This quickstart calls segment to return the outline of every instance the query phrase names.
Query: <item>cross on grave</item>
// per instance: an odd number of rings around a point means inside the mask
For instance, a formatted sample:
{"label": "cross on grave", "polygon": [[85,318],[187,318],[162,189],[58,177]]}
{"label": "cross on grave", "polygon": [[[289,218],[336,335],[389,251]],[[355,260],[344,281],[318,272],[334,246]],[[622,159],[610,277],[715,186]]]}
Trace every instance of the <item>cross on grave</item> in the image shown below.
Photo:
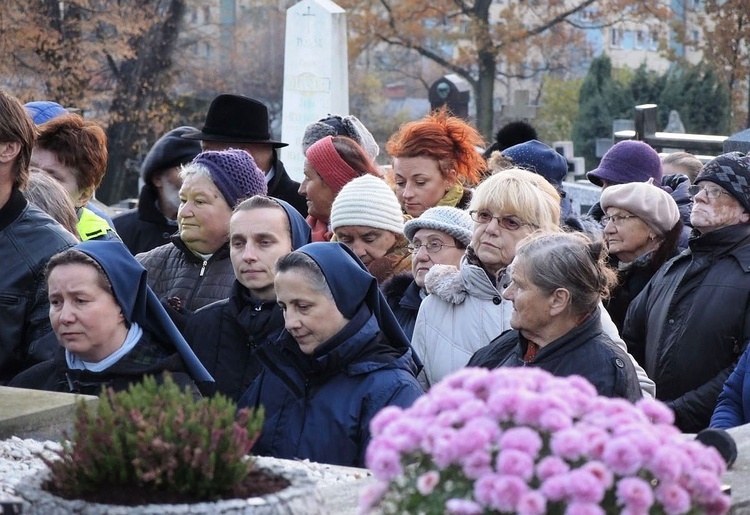
{"label": "cross on grave", "polygon": [[516,120],[520,120],[529,121],[535,118],[538,106],[530,104],[530,95],[528,90],[516,90],[513,94],[513,102],[510,104],[505,104],[501,107],[500,116],[503,120],[509,121]]}

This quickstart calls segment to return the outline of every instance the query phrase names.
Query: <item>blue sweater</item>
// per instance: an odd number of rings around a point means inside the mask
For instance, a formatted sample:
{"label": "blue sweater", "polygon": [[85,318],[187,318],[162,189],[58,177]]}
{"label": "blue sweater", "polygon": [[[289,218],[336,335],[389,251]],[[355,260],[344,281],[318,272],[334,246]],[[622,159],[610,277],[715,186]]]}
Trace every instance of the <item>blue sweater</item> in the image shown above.
{"label": "blue sweater", "polygon": [[746,349],[741,357],[737,366],[725,382],[722,391],[719,395],[717,404],[710,422],[710,427],[726,429],[745,424],[750,422],[750,371],[748,367],[749,353]]}

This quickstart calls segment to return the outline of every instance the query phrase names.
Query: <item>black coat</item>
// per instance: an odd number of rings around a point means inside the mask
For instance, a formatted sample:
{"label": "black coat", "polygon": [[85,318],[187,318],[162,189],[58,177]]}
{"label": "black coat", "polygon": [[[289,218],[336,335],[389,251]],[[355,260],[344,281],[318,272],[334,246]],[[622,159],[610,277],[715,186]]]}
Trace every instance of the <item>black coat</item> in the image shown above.
{"label": "black coat", "polygon": [[621,397],[634,402],[643,397],[635,370],[628,356],[614,344],[608,335],[602,331],[599,312],[595,311],[585,322],[539,350],[534,358],[527,363],[523,359],[528,347],[528,341],[516,330],[506,331],[487,346],[477,351],[467,365],[487,368],[536,366],[558,376],[580,375],[592,383],[600,395],[611,397]]}
{"label": "black coat", "polygon": [[631,353],[657,385],[657,398],[666,402],[675,412],[677,425],[685,432],[696,432],[707,427],[723,384],[732,370],[750,336],[750,225],[734,225],[691,238],[689,248],[663,266],[629,307],[622,335]]}
{"label": "black coat", "polygon": [[158,381],[163,380],[164,372],[169,372],[176,384],[182,388],[189,386],[196,396],[200,396],[196,387],[186,370],[183,360],[178,353],[169,350],[153,340],[144,332],[143,336],[132,350],[106,370],[101,372],[69,369],[66,361],[64,348],[60,346],[54,358],[38,364],[28,369],[14,378],[8,386],[20,388],[92,395],[99,395],[103,387],[112,388],[116,391],[126,390],[131,384],[142,381],[144,376],[149,375],[156,377]]}
{"label": "black coat", "polygon": [[49,307],[43,271],[50,257],[76,244],[78,240],[58,223],[36,206],[30,205],[19,190],[14,188],[7,203],[0,208],[0,261],[4,263],[3,273],[0,277],[0,385],[9,380],[15,375],[30,366],[53,357],[57,346],[54,338],[47,338],[51,332],[49,317]]}
{"label": "black coat", "polygon": [[292,180],[287,173],[282,162],[276,158],[274,165],[274,175],[268,185],[268,196],[279,198],[291,204],[304,218],[308,216],[306,198],[298,193],[300,183]]}
{"label": "black coat", "polygon": [[420,294],[420,289],[414,281],[411,273],[402,273],[393,276],[383,283],[381,290],[398,322],[408,339],[411,341],[419,308],[422,301]]}
{"label": "black coat", "polygon": [[213,303],[195,312],[188,320],[183,334],[199,359],[216,381],[216,391],[227,396],[237,402],[260,371],[261,367],[256,355],[256,350],[261,346],[275,340],[284,328],[284,318],[281,309],[275,301],[258,301],[251,298],[248,291],[239,282],[235,281],[230,298]]}
{"label": "black coat", "polygon": [[112,219],[116,230],[121,239],[133,255],[147,251],[170,242],[171,237],[178,229],[176,222],[168,220],[157,207],[157,196],[151,186],[145,185],[141,189],[137,208],[129,210],[119,214]]}

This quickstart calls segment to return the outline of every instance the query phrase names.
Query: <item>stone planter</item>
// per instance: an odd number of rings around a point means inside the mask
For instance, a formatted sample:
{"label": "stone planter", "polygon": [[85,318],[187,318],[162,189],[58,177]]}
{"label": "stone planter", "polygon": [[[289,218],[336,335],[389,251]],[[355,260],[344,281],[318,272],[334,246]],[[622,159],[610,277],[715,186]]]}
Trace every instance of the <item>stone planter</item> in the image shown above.
{"label": "stone planter", "polygon": [[42,489],[41,485],[50,473],[48,469],[40,471],[21,480],[16,486],[16,494],[24,500],[23,513],[44,515],[67,514],[72,513],[94,515],[134,514],[138,515],[155,514],[236,514],[271,515],[324,514],[323,498],[316,488],[315,481],[303,470],[287,467],[280,463],[264,463],[259,467],[272,473],[284,476],[292,485],[274,494],[246,499],[235,499],[193,504],[154,504],[138,506],[124,506],[90,503],[78,500],[68,500],[54,495]]}

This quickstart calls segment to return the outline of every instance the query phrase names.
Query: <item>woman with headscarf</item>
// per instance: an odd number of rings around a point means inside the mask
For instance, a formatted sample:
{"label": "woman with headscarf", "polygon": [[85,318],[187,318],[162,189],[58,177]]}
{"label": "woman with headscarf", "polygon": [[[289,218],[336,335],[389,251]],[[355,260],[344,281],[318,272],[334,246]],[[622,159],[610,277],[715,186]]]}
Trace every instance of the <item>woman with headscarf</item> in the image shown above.
{"label": "woman with headscarf", "polygon": [[388,141],[386,149],[392,158],[396,193],[404,212],[413,217],[418,217],[429,208],[436,206],[448,206],[466,209],[472,196],[470,188],[480,181],[486,169],[485,161],[477,149],[485,146],[482,137],[476,129],[460,118],[450,115],[447,109],[443,108],[427,115],[422,119],[404,124]]}
{"label": "woman with headscarf", "polygon": [[408,248],[408,241],[404,234],[404,218],[396,196],[383,179],[368,175],[354,179],[344,186],[333,203],[331,211],[331,225],[336,241],[346,244],[363,263],[380,284],[394,275],[411,269],[411,255]]}
{"label": "woman with headscarf", "polygon": [[417,367],[407,340],[378,288],[377,282],[347,246],[337,243],[312,243],[281,258],[276,265],[275,288],[278,302],[284,312],[285,328],[276,344],[260,348],[257,354],[265,367],[240,401],[239,407],[265,407],[265,424],[252,453],[283,458],[294,458],[348,466],[363,466],[365,450],[370,438],[369,425],[372,418],[379,410],[388,405],[409,406],[423,393],[415,378]]}
{"label": "woman with headscarf", "polygon": [[624,350],[618,347],[602,328],[598,306],[616,280],[614,272],[605,263],[606,251],[602,242],[593,242],[580,233],[533,234],[519,244],[515,257],[508,269],[509,285],[503,290],[503,298],[511,303],[513,308],[510,319],[512,330],[504,333],[474,355],[467,365],[491,368],[532,366],[541,368],[557,376],[580,375],[592,383],[600,395],[625,398],[634,402],[642,397],[634,366]]}
{"label": "woman with headscarf", "polygon": [[639,294],[659,268],[678,253],[683,226],[677,204],[670,194],[648,182],[611,186],[602,192],[600,204],[606,215],[601,219],[604,226],[604,237],[609,250],[609,263],[618,273],[618,284],[612,291],[609,299],[605,305],[619,331],[622,331],[628,307],[633,299]]}
{"label": "woman with headscarf", "polygon": [[177,383],[186,387],[196,385],[203,395],[213,392],[213,379],[193,353],[147,284],[146,272],[120,241],[89,241],[57,254],[50,259],[46,272],[50,310],[50,323],[61,348],[55,358],[38,364],[15,377],[10,384],[15,387],[98,395],[103,386],[119,391],[149,375],[160,378],[168,371]]}
{"label": "woman with headscarf", "polygon": [[312,230],[313,242],[331,241],[334,232],[330,229],[332,203],[343,187],[355,178],[369,174],[378,177],[382,177],[382,173],[358,143],[352,139],[344,136],[327,136],[310,145],[305,152],[304,178],[299,188],[299,194],[306,198],[308,211],[307,221]]}

